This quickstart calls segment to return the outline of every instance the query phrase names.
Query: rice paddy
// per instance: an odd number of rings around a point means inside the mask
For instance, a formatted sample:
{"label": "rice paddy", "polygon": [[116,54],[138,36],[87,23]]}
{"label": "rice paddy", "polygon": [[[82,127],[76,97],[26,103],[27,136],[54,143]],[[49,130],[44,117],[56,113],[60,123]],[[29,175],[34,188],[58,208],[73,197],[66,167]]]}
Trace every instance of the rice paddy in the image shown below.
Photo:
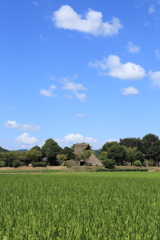
{"label": "rice paddy", "polygon": [[160,172],[146,172],[114,173],[69,173],[35,174],[6,174],[0,175],[0,240],[40,240],[44,239],[48,240],[52,239],[57,240],[119,240],[117,239],[126,240],[156,240],[160,239]]}

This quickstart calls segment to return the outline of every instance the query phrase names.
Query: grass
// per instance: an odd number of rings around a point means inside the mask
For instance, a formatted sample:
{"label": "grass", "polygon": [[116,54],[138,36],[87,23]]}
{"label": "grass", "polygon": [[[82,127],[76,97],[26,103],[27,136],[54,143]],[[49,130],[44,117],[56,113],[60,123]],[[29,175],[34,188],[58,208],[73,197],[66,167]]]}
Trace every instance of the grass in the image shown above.
{"label": "grass", "polygon": [[122,172],[118,173],[107,172],[95,173],[88,172],[80,173],[53,173],[49,170],[47,174],[12,174],[0,175],[0,239],[5,240],[23,240],[27,239],[34,240],[48,240],[52,239],[59,240],[124,240],[152,240],[160,240],[160,227],[159,223],[160,217],[160,172],[134,172],[126,173]]}

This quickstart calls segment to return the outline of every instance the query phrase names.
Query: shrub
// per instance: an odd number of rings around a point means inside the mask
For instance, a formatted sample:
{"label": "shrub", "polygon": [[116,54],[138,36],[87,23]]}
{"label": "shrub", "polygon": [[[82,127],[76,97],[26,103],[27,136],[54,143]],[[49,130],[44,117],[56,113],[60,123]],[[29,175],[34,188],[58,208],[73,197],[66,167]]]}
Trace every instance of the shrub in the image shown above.
{"label": "shrub", "polygon": [[6,163],[4,161],[0,161],[0,167],[6,167]]}
{"label": "shrub", "polygon": [[154,160],[149,160],[148,162],[148,166],[155,166],[155,164]]}
{"label": "shrub", "polygon": [[123,164],[124,166],[128,166],[128,162],[125,161]]}
{"label": "shrub", "polygon": [[142,162],[140,160],[136,160],[135,162],[134,160],[134,166],[141,167],[142,166]]}
{"label": "shrub", "polygon": [[21,164],[20,160],[17,159],[13,161],[12,166],[15,168],[19,167]]}
{"label": "shrub", "polygon": [[115,160],[111,159],[104,159],[102,162],[105,167],[111,169],[113,169],[115,166]]}
{"label": "shrub", "polygon": [[47,162],[33,162],[32,165],[34,167],[46,167],[47,166]]}
{"label": "shrub", "polygon": [[69,168],[70,167],[72,167],[72,164],[68,161],[66,161],[64,165],[65,166]]}
{"label": "shrub", "polygon": [[96,172],[145,172],[149,170],[147,169],[141,169],[137,168],[135,169],[97,169]]}

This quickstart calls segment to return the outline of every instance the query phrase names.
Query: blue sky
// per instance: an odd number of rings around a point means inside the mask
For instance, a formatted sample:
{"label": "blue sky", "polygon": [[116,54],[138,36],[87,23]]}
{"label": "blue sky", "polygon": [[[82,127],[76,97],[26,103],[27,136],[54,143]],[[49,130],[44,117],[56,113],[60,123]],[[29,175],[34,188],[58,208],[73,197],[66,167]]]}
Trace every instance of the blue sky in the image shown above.
{"label": "blue sky", "polygon": [[0,67],[0,81],[1,85],[0,104],[0,146],[12,150],[23,148],[29,149],[36,145],[42,146],[47,138],[53,138],[61,147],[70,146],[74,143],[87,142],[91,144],[94,149],[98,149],[106,142],[128,137],[142,137],[148,133],[152,133],[160,136],[159,124],[160,120],[159,102],[160,86],[160,0],[132,0],[96,1],[86,0],[76,1],[70,0],[66,1],[62,0],[57,1],[49,0],[6,0],[0,2]]}

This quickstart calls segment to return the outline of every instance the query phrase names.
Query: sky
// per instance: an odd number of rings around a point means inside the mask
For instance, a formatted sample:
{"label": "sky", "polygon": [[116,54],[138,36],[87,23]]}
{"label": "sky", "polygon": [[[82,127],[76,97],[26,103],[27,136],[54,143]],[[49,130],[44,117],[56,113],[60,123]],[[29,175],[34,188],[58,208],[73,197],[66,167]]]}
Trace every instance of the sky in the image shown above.
{"label": "sky", "polygon": [[71,146],[75,143],[88,142],[94,149],[98,149],[108,141],[118,141],[123,138],[132,137],[141,138],[147,134],[152,133],[160,137],[160,109],[159,105],[160,93],[160,0],[107,0],[94,1],[88,0],[75,1],[71,0],[64,1],[44,0],[6,0],[0,2],[0,110],[1,114],[0,121],[0,146],[9,150],[29,149],[36,145],[42,146],[48,138],[52,138],[62,147]]}

